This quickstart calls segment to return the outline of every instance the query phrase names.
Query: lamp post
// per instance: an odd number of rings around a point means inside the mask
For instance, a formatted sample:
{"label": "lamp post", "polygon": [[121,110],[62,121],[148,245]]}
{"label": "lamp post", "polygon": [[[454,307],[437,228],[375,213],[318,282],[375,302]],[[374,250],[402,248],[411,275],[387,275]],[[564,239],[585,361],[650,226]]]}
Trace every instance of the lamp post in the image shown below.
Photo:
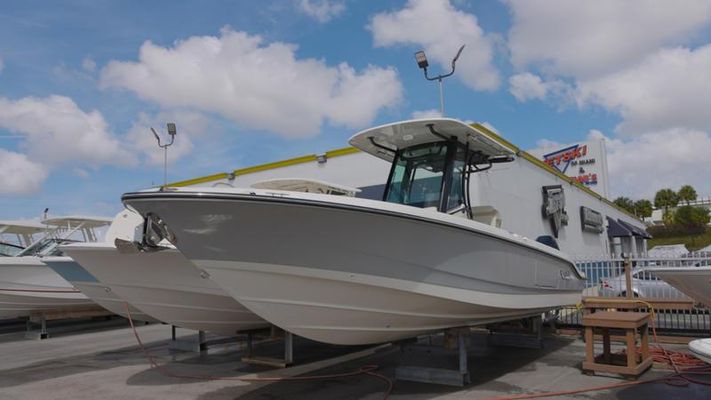
{"label": "lamp post", "polygon": [[466,45],[462,45],[459,49],[456,55],[453,59],[451,65],[451,71],[446,74],[441,74],[435,77],[429,77],[427,68],[429,67],[428,61],[424,51],[419,51],[415,53],[415,58],[417,62],[419,68],[423,69],[425,78],[429,81],[437,80],[439,85],[440,105],[440,111],[442,116],[444,116],[443,82],[443,79],[448,77],[454,74],[455,70],[455,65],[463,50]]}
{"label": "lamp post", "polygon": [[168,133],[170,137],[170,141],[165,144],[161,144],[161,140],[160,137],[152,127],[150,128],[152,132],[158,143],[159,147],[164,149],[164,186],[167,186],[167,159],[168,147],[172,145],[174,141],[175,136],[177,132],[176,123],[167,123],[167,127]]}

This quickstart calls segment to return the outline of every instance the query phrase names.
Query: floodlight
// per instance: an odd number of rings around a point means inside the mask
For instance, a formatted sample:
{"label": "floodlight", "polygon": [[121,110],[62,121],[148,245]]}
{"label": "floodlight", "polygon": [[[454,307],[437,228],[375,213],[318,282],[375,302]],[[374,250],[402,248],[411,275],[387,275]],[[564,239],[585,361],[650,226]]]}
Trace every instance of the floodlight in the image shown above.
{"label": "floodlight", "polygon": [[158,146],[164,150],[164,186],[167,186],[167,157],[168,147],[172,145],[174,141],[177,131],[176,124],[171,122],[172,123],[167,123],[167,127],[168,133],[170,137],[170,142],[163,144],[161,141],[160,137],[154,129],[154,128],[150,127],[150,129],[156,139],[158,143]]}
{"label": "floodlight", "polygon": [[177,134],[176,124],[171,122],[172,123],[167,123],[167,128],[169,135],[173,136]]}
{"label": "floodlight", "polygon": [[428,64],[427,58],[424,51],[419,51],[415,53],[415,58],[417,62],[419,68],[423,69],[427,69],[429,65]]}
{"label": "floodlight", "polygon": [[444,103],[442,83],[444,78],[446,78],[454,74],[455,70],[456,63],[462,52],[465,46],[466,45],[462,45],[459,49],[455,56],[452,60],[451,65],[451,71],[446,74],[441,74],[435,77],[429,77],[427,69],[429,65],[424,51],[419,51],[415,53],[415,58],[418,64],[419,68],[424,69],[424,75],[426,80],[431,81],[438,81],[439,86],[440,102],[440,110],[441,116],[444,116]]}

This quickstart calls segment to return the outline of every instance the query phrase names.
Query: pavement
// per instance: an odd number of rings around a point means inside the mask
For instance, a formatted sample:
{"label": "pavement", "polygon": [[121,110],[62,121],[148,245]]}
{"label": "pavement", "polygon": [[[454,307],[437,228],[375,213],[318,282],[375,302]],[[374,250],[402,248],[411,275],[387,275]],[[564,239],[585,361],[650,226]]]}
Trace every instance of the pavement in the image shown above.
{"label": "pavement", "polygon": [[[76,329],[66,328],[57,329],[51,338],[41,341],[25,339],[22,329],[0,329],[0,400],[29,399],[107,399],[112,400],[133,399],[209,400],[258,399],[382,399],[387,388],[383,380],[364,374],[303,381],[265,382],[241,381],[248,378],[329,375],[356,371],[365,365],[377,365],[380,374],[393,380],[396,367],[403,365],[456,368],[456,354],[407,346],[352,347],[326,345],[298,338],[294,342],[294,367],[279,370],[242,363],[246,343],[233,338],[213,345],[204,354],[170,350],[170,326],[155,324],[135,328],[146,347],[161,367],[153,369],[125,320],[117,319],[111,321],[88,322]],[[473,335],[468,360],[472,383],[462,388],[396,380],[389,399],[488,399],[526,393],[566,390],[628,382],[615,376],[589,376],[581,373],[580,367],[584,354],[584,344],[577,338],[554,336],[545,338],[543,350],[488,346],[482,336]],[[615,399],[628,400],[661,398],[710,399],[711,387],[694,384],[678,388],[659,382],[617,389],[557,397],[561,399]],[[284,351],[280,341],[263,341],[256,345],[258,355],[276,357]],[[652,369],[641,377],[646,379],[664,376],[667,372]],[[180,340],[192,338],[191,331],[178,330]],[[666,345],[669,349],[685,350],[684,345]]]}

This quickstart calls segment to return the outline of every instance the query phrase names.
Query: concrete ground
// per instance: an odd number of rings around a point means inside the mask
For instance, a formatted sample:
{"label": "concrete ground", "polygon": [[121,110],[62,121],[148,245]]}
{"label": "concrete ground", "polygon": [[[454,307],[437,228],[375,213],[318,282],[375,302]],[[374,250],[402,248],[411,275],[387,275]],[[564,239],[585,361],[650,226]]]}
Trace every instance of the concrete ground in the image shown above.
{"label": "concrete ground", "polygon": [[[281,370],[245,365],[241,360],[245,344],[232,341],[212,346],[207,354],[169,351],[170,327],[165,325],[139,326],[137,331],[149,350],[164,367],[160,370],[151,368],[126,321],[118,320],[87,323],[79,329],[58,328],[50,339],[39,341],[25,339],[22,329],[0,326],[0,399],[169,399],[173,400],[264,399],[381,399],[386,386],[382,380],[365,375],[301,382],[243,382],[236,379],[263,376],[323,375],[353,371],[365,365],[377,365],[379,373],[392,378],[397,365],[421,365],[456,368],[455,354],[429,353],[421,350],[384,346],[378,348],[330,346],[299,339],[295,341],[294,355],[297,366]],[[475,336],[468,360],[473,383],[460,388],[396,380],[390,399],[485,399],[529,392],[564,390],[625,382],[619,378],[582,375],[579,368],[584,354],[583,342],[573,338],[549,337],[540,350],[505,347],[488,347]],[[710,399],[711,387],[696,385],[675,388],[661,382],[558,398],[581,399],[644,399],[661,398]],[[256,351],[261,355],[278,356],[282,350],[281,343],[272,341],[259,344]],[[221,377],[231,380],[217,380],[169,377],[164,374]],[[662,377],[666,372],[653,370],[646,373],[643,378]],[[685,349],[677,345],[669,348]]]}

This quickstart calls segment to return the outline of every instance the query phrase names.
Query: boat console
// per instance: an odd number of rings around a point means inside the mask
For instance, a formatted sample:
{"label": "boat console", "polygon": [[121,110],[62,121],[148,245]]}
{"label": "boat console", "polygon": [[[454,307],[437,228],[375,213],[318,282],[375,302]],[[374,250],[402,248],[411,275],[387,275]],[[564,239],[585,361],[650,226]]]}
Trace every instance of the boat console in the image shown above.
{"label": "boat console", "polygon": [[384,193],[383,201],[415,206],[421,208],[434,208],[443,213],[456,214],[461,213],[468,218],[494,226],[500,226],[500,219],[496,210],[490,206],[471,207],[469,184],[471,174],[487,170],[495,163],[509,162],[514,160],[513,152],[484,133],[471,126],[456,120],[442,118],[410,121],[378,127],[359,133],[351,138],[350,143],[361,150],[392,163],[390,172]]}

